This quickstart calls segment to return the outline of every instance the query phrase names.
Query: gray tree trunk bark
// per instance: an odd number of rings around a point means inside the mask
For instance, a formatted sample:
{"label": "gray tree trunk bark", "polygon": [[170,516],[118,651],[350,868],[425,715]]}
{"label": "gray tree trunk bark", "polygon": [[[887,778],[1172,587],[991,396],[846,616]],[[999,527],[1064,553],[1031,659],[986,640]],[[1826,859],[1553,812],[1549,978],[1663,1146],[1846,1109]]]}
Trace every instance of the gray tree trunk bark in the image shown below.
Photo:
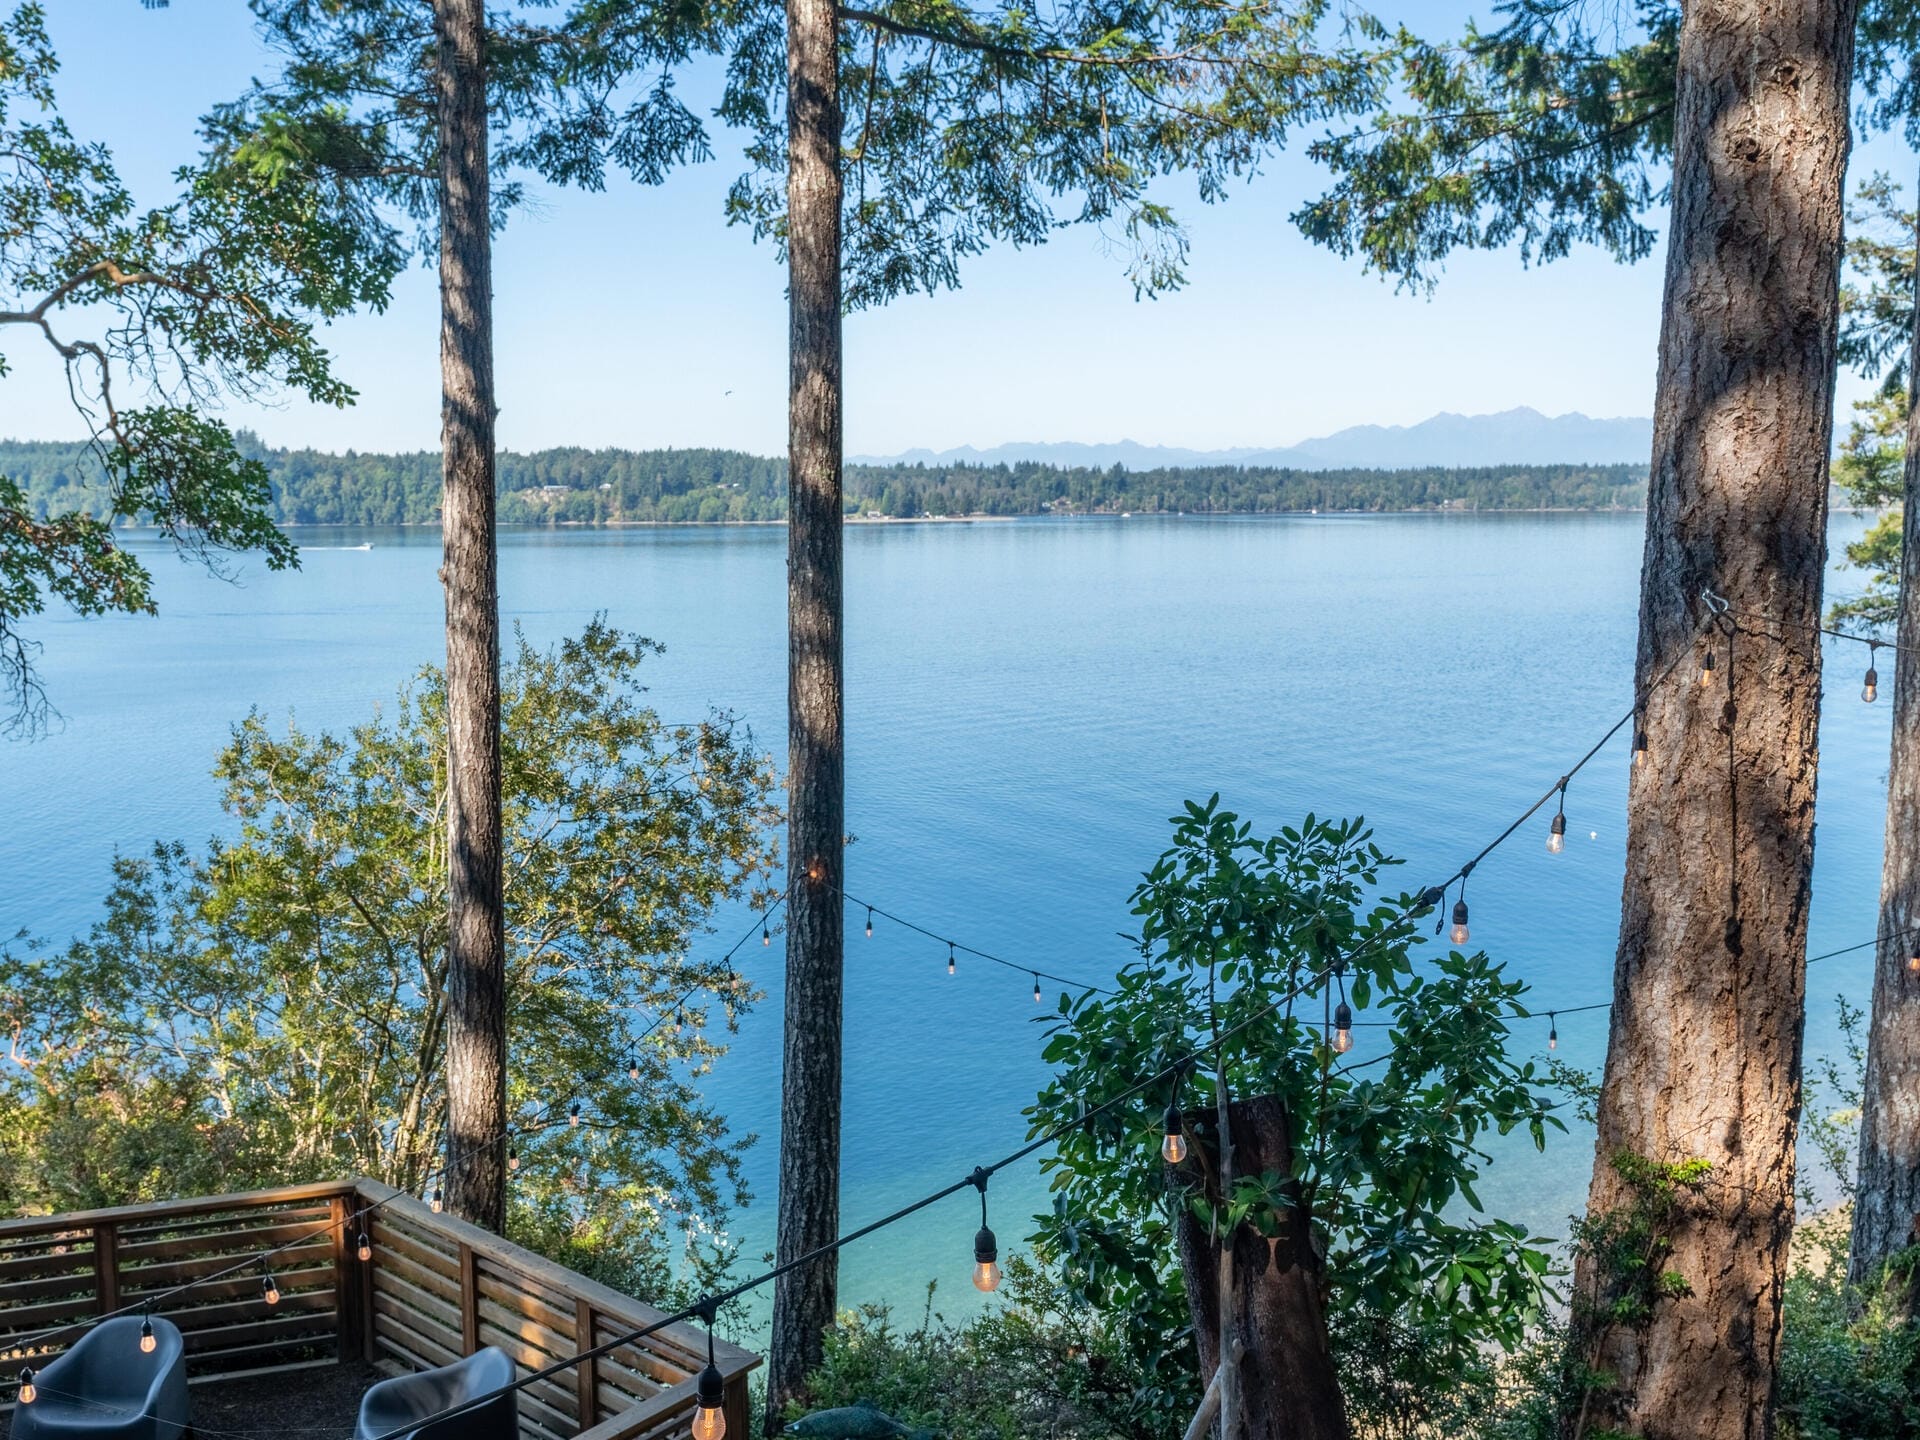
{"label": "gray tree trunk bark", "polygon": [[[840,115],[836,5],[830,0],[788,0],[788,235],[790,319],[789,472],[789,889],[777,1256],[781,1264],[833,1240],[838,1233],[842,1062],[844,801],[842,627],[842,345]],[[783,1406],[804,1394],[806,1378],[820,1363],[837,1300],[837,1260],[832,1255],[777,1280],[773,1307],[767,1426],[776,1429]]]}
{"label": "gray tree trunk bark", "polygon": [[[1631,777],[1627,875],[1589,1215],[1612,1211],[1628,1199],[1610,1158],[1623,1151],[1665,1162],[1705,1158],[1714,1170],[1698,1201],[1685,1207],[1663,1268],[1683,1276],[1692,1292],[1660,1303],[1640,1329],[1583,1320],[1583,1339],[1616,1383],[1591,1399],[1587,1419],[1655,1440],[1749,1440],[1770,1435],[1793,1199],[1821,663],[1816,633],[1822,584],[1854,10],[1850,0],[1692,0],[1683,11],[1676,103],[1676,145],[1636,674],[1652,752]],[[1734,641],[1713,637],[1720,668],[1711,687],[1685,683],[1707,641],[1695,637],[1706,586],[1750,617]],[[1590,1298],[1600,1277],[1583,1256],[1576,1286]],[[1672,681],[1652,683],[1675,657],[1687,657]]]}
{"label": "gray tree trunk bark", "polygon": [[[1252,1224],[1241,1224],[1224,1243],[1184,1205],[1177,1225],[1183,1281],[1194,1326],[1201,1377],[1213,1376],[1236,1338],[1241,1358],[1221,1387],[1237,1390],[1235,1417],[1224,1440],[1350,1440],[1351,1435],[1328,1338],[1323,1267],[1315,1250],[1308,1218],[1296,1212],[1281,1216],[1276,1236],[1269,1238]],[[1229,1103],[1234,1174],[1293,1173],[1293,1130],[1286,1108],[1276,1097],[1264,1096]],[[1218,1207],[1222,1202],[1220,1120],[1214,1112],[1193,1112],[1186,1117],[1191,1148],[1180,1174]],[[1224,1328],[1220,1302],[1223,1289],[1231,1293]]]}
{"label": "gray tree trunk bark", "polygon": [[443,482],[443,586],[445,591],[449,904],[447,1004],[448,1166],[445,1202],[454,1214],[498,1233],[505,1227],[506,1048],[499,665],[500,643],[495,540],[495,402],[492,345],[487,87],[484,0],[435,0],[441,199],[440,254]]}
{"label": "gray tree trunk bark", "polygon": [[1850,1279],[1866,1284],[1895,1253],[1913,1242],[1920,1217],[1920,978],[1906,964],[1920,949],[1920,793],[1920,375],[1920,304],[1916,304],[1914,335],[1908,368],[1908,409],[1904,453],[1902,546],[1893,702],[1893,722],[1879,924],[1861,1127],[1858,1185],[1854,1204],[1849,1261]]}

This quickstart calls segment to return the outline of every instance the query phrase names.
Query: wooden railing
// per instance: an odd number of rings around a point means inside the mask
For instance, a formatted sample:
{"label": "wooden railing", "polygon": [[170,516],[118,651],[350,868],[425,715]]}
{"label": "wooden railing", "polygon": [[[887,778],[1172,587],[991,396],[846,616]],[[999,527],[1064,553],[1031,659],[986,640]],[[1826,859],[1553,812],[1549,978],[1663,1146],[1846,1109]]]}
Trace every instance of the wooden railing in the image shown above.
{"label": "wooden railing", "polygon": [[[0,1222],[0,1356],[18,1359],[24,1346],[36,1365],[62,1350],[79,1332],[58,1330],[152,1297],[152,1311],[182,1330],[193,1378],[296,1369],[358,1357],[394,1374],[439,1366],[491,1344],[505,1351],[525,1375],[663,1319],[660,1312],[374,1181],[365,1179]],[[706,1362],[705,1332],[679,1324],[524,1387],[518,1400],[522,1434],[529,1440],[661,1440],[685,1433],[692,1419],[697,1375]],[[747,1378],[760,1360],[745,1350],[721,1342],[715,1358],[727,1381],[728,1433],[748,1435]],[[281,1300],[265,1306],[257,1263],[172,1296],[164,1293],[184,1282],[212,1276],[282,1245],[269,1262]],[[363,1229],[371,1241],[372,1259],[359,1261],[355,1242]]]}

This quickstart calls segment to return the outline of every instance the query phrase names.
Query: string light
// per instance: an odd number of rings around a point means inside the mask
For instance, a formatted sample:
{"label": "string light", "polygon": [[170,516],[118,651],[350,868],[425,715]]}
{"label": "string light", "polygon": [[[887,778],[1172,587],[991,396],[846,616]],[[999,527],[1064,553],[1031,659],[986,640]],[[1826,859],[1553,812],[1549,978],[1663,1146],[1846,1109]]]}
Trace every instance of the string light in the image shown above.
{"label": "string light", "polygon": [[569,1114],[569,1126],[578,1127],[580,1123],[580,1104],[578,1100],[574,1100],[570,1105]]}
{"label": "string light", "polygon": [[770,947],[771,942],[770,927],[769,923],[763,923],[763,946]]}
{"label": "string light", "polygon": [[437,1214],[443,1211],[443,1196],[441,1188],[437,1184],[432,1193],[429,1203],[431,1212]]}
{"label": "string light", "polygon": [[1710,686],[1713,682],[1715,670],[1715,657],[1712,649],[1708,648],[1703,656],[1699,676],[1699,682],[1702,687]]}
{"label": "string light", "polygon": [[956,961],[954,945],[950,940],[949,945],[949,955],[947,963],[947,972],[949,976],[956,975]]}
{"label": "string light", "polygon": [[983,1166],[975,1169],[970,1179],[980,1193],[982,1222],[974,1243],[974,1267],[972,1273],[972,1282],[975,1288],[983,1293],[990,1293],[998,1289],[1002,1274],[997,1263],[997,1240],[987,1221],[987,1189],[990,1173]]}
{"label": "string light", "polygon": [[1179,1102],[1181,1086],[1185,1073],[1185,1066],[1177,1064],[1174,1069],[1170,1097],[1164,1123],[1164,1136],[1161,1151],[1163,1159],[1169,1166],[1176,1166],[1184,1161],[1188,1153],[1188,1145],[1183,1132],[1184,1124]]}
{"label": "string light", "polygon": [[1467,944],[1470,938],[1468,903],[1464,899],[1464,879],[1461,896],[1453,906],[1449,936],[1451,943],[1457,946]]}
{"label": "string light", "polygon": [[371,1261],[373,1253],[370,1239],[366,1231],[362,1230],[358,1236],[356,1248],[357,1257],[361,1262]]}
{"label": "string light", "polygon": [[35,1372],[31,1366],[23,1366],[19,1373],[17,1398],[20,1404],[32,1404],[37,1398],[37,1389],[34,1383]]}
{"label": "string light", "polygon": [[1910,955],[1906,963],[1906,968],[1910,974],[1920,975],[1920,946],[1910,947]]}
{"label": "string light", "polygon": [[1042,1003],[1042,990],[1039,977],[1036,972],[1034,976],[1033,1000],[1037,1004]]}
{"label": "string light", "polygon": [[1548,1011],[1549,1025],[1548,1050],[1557,1050],[1557,1044],[1558,1038],[1557,1033],[1556,1012]]}
{"label": "string light", "polygon": [[142,1323],[139,1340],[139,1350],[143,1353],[152,1354],[157,1347],[157,1339],[152,1325],[151,1318],[145,1318]]}
{"label": "string light", "polygon": [[272,1273],[269,1269],[263,1276],[261,1284],[262,1298],[265,1304],[270,1307],[278,1305],[281,1297],[279,1289]]}
{"label": "string light", "polygon": [[1877,700],[1878,678],[1875,663],[1878,641],[1867,641],[1869,648],[1869,664],[1865,674],[1861,697],[1862,701],[1871,704]]}
{"label": "string light", "polygon": [[627,1063],[627,1071],[630,1080],[638,1081],[641,1076],[636,1053],[630,1052]]}
{"label": "string light", "polygon": [[516,1148],[510,1146],[508,1154],[508,1172],[517,1172],[520,1167],[520,1158]]}
{"label": "string light", "polygon": [[869,906],[865,927],[865,937],[871,939],[874,933],[873,916],[873,910]]}
{"label": "string light", "polygon": [[1559,785],[1559,801],[1557,810],[1550,824],[1550,830],[1546,845],[1548,853],[1553,854],[1563,853],[1566,833],[1566,821],[1564,806],[1567,778],[1563,777]]}
{"label": "string light", "polygon": [[1645,762],[1649,749],[1649,741],[1642,714],[1635,711],[1632,747],[1632,760],[1637,767]]}
{"label": "string light", "polygon": [[713,1330],[715,1315],[713,1304],[709,1300],[705,1306],[703,1316],[708,1329],[708,1361],[697,1380],[697,1410],[691,1426],[691,1440],[722,1440],[727,1430],[725,1414],[725,1381],[716,1363]]}

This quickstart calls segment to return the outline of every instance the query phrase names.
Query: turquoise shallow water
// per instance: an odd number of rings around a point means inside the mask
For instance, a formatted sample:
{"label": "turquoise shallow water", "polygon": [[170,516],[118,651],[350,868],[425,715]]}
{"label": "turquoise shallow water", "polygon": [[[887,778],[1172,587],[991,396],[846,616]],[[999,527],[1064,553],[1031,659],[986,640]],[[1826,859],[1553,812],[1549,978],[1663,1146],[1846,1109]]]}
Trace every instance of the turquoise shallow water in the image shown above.
{"label": "turquoise shallow water", "polygon": [[[1304,814],[1365,814],[1414,879],[1449,872],[1543,791],[1628,705],[1642,518],[1636,515],[1421,516],[1049,521],[851,528],[847,536],[849,889],[939,932],[1044,969],[1096,979],[1124,961],[1125,899],[1182,800],[1215,792],[1265,830]],[[313,726],[346,726],[440,652],[437,532],[303,531],[308,549],[300,573],[272,575],[250,564],[231,585],[160,557],[160,619],[44,623],[45,671],[67,726],[43,743],[0,748],[0,931],[66,936],[94,918],[114,848],[139,849],[156,837],[202,839],[225,824],[207,768],[229,725],[251,706]],[[1030,979],[976,962],[947,977],[944,948],[850,911],[844,1220],[857,1225],[1021,1143],[1020,1111],[1042,1076]],[[596,611],[669,647],[652,674],[661,714],[686,719],[710,703],[736,709],[777,753],[784,724],[784,530],[749,528],[503,534],[504,607],[536,642],[577,630]],[[1571,788],[1567,853],[1547,856],[1544,817],[1475,871],[1473,938],[1534,982],[1539,1009],[1607,999],[1620,880],[1627,750],[1623,736]],[[1869,939],[1875,927],[1888,707],[1859,704],[1859,647],[1830,650],[1811,945],[1817,951]],[[741,952],[768,996],[710,1082],[738,1129],[763,1135],[749,1166],[761,1201],[735,1227],[755,1253],[769,1245],[779,1083],[779,947]],[[915,1305],[928,1278],[963,1293],[974,1219],[964,1196],[847,1252],[842,1293]],[[1480,1193],[1489,1206],[1558,1235],[1584,1192],[1591,1139],[1575,1134],[1540,1155],[1503,1147]],[[1812,972],[1809,1054],[1835,1045],[1834,994],[1864,997],[1872,958],[1865,950]],[[1005,1240],[1045,1197],[1031,1165],[995,1180],[995,1222]],[[1561,1053],[1597,1067],[1605,1045],[1603,1014],[1563,1019]],[[747,917],[724,916],[722,949]],[[1861,524],[1838,516],[1833,547]]]}

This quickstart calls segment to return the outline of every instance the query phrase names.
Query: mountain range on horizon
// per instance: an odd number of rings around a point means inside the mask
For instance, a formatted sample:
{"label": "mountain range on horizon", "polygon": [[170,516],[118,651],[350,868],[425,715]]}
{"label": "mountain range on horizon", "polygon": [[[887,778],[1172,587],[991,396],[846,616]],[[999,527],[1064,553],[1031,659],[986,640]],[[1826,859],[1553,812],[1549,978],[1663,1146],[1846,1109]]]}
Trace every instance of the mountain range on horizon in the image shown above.
{"label": "mountain range on horizon", "polygon": [[968,445],[940,451],[921,448],[890,456],[850,456],[850,463],[944,466],[1035,463],[1066,467],[1124,468],[1132,471],[1222,465],[1303,469],[1461,467],[1509,464],[1519,465],[1648,463],[1651,449],[1651,419],[1643,417],[1594,418],[1575,411],[1551,417],[1525,406],[1491,414],[1471,415],[1444,412],[1407,426],[1358,425],[1285,447],[1202,450],[1142,444],[1129,440],[1107,443],[1061,442],[1015,442],[982,449]]}

